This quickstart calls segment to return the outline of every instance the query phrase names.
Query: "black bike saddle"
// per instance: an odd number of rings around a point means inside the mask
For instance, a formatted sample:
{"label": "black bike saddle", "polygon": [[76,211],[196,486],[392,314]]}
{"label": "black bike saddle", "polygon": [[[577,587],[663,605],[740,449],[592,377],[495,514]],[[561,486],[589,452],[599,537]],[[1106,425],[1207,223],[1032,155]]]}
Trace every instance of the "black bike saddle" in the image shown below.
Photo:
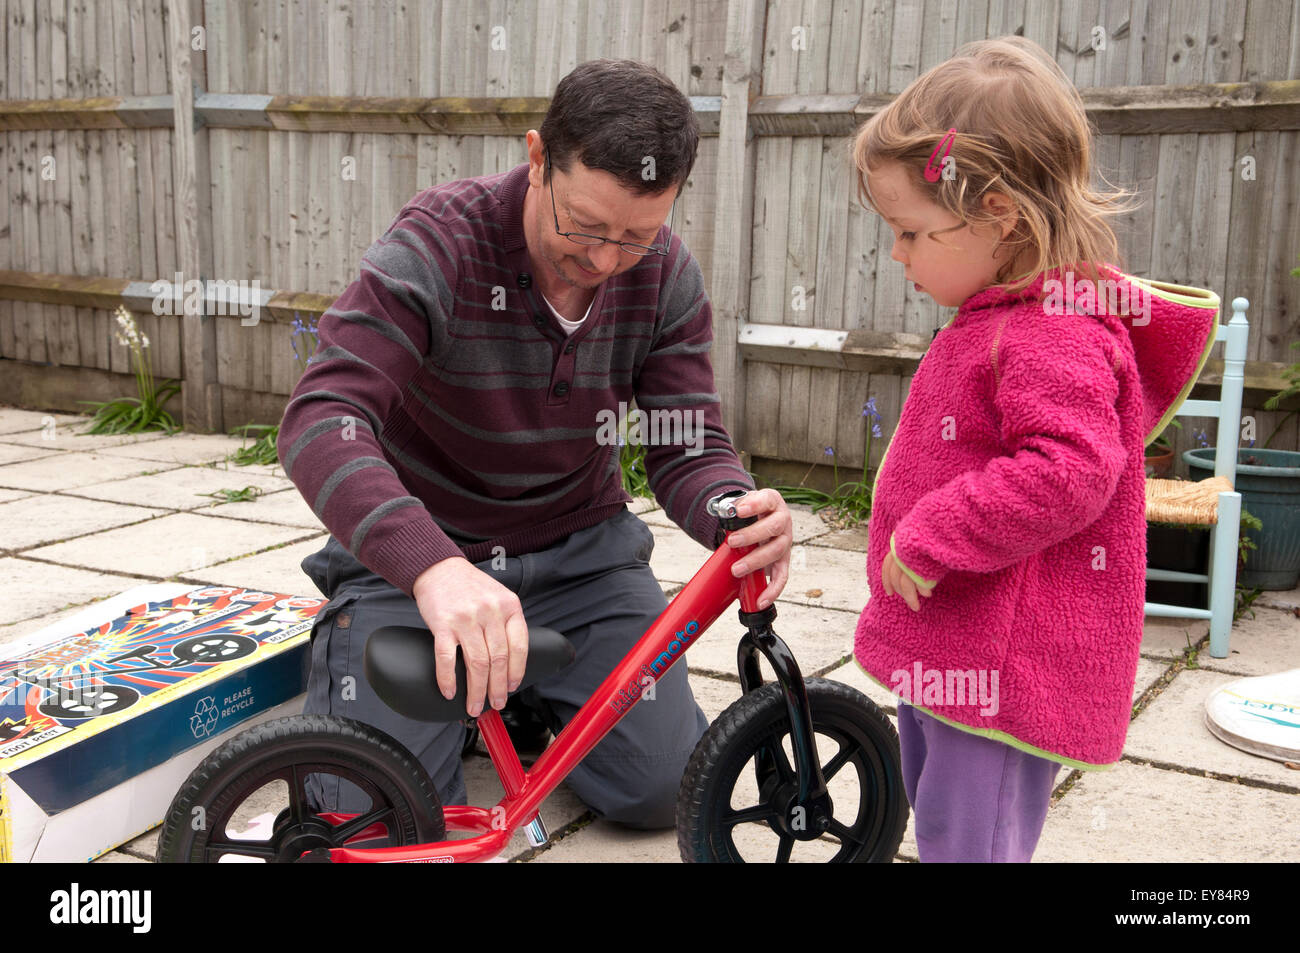
{"label": "black bike saddle", "polygon": [[[461,649],[457,647],[456,668],[457,693],[452,700],[445,699],[437,686],[434,641],[429,629],[404,626],[385,626],[374,631],[369,637],[364,654],[364,672],[366,679],[382,701],[401,715],[416,720],[430,722],[451,722],[467,718],[467,686],[466,671]],[[561,634],[549,628],[529,627],[529,647],[524,676],[516,693],[567,667],[576,657],[573,645]]]}

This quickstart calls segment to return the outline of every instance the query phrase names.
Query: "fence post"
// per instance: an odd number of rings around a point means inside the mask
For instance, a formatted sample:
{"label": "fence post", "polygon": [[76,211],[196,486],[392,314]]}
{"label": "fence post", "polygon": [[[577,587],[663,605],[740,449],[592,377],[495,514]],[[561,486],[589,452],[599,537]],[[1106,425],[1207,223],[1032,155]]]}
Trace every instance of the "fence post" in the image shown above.
{"label": "fence post", "polygon": [[748,122],[749,105],[761,88],[764,5],[756,0],[728,0],[725,52],[722,82],[717,169],[717,192],[712,253],[713,267],[711,297],[714,326],[713,363],[724,423],[738,449],[745,444],[745,364],[739,348],[739,329],[748,312],[752,242],[753,197],[755,162]]}
{"label": "fence post", "polygon": [[[191,48],[196,5],[201,15],[202,6],[189,0],[169,0],[168,12],[173,120],[172,150],[173,164],[174,216],[177,263],[184,283],[196,278],[201,282],[211,268],[212,258],[210,215],[200,215],[201,210],[210,209],[208,130],[195,127],[196,77],[204,80],[203,52]],[[197,314],[189,313],[192,296],[186,293],[186,313],[182,316],[183,428],[198,432],[224,432],[221,391],[218,376],[216,327],[214,317],[208,313],[207,296],[202,293]]]}

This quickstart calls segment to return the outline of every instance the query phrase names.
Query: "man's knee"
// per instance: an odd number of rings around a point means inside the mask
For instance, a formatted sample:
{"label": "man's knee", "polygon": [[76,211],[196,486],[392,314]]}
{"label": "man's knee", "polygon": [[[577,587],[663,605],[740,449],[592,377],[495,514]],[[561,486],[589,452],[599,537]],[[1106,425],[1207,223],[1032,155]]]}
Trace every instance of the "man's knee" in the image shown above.
{"label": "man's knee", "polygon": [[604,819],[632,828],[650,830],[674,827],[676,805],[686,758],[651,764],[617,763],[599,766],[600,779],[594,779],[589,790],[581,793],[585,802]]}

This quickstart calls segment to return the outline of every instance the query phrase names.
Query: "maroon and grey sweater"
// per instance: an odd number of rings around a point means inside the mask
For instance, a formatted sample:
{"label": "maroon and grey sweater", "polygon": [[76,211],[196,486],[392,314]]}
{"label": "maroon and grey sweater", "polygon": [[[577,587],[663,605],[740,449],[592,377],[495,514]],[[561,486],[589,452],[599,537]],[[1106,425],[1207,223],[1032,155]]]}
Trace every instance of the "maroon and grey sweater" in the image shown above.
{"label": "maroon and grey sweater", "polygon": [[707,499],[725,490],[753,488],[722,425],[710,360],[711,312],[699,265],[678,237],[663,228],[656,241],[670,241],[668,256],[650,256],[601,285],[582,327],[566,337],[531,280],[534,265],[526,248],[522,218],[528,166],[510,172],[436,186],[416,195],[362,258],[359,276],[320,318],[317,349],[286,407],[278,440],[279,460],[319,519],[359,561],[409,596],[417,576],[441,559],[461,555],[472,561],[539,550],[617,513],[630,500],[622,488],[619,447],[600,426],[631,401],[644,413],[679,411],[692,421],[703,412],[703,443],[648,445],[645,463],[652,488],[671,519],[710,549],[716,544],[717,521],[704,510]]}

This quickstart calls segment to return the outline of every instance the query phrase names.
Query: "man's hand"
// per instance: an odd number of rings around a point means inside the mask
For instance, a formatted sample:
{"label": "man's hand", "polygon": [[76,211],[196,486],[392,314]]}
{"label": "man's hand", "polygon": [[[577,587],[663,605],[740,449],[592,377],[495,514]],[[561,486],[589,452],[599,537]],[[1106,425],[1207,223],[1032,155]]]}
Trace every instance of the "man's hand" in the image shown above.
{"label": "man's hand", "polygon": [[933,587],[925,588],[919,587],[902,569],[894,558],[892,552],[886,552],[882,565],[882,581],[885,595],[899,594],[913,611],[919,611],[918,593],[928,598],[932,596]]}
{"label": "man's hand", "polygon": [[467,674],[467,715],[475,718],[481,713],[486,692],[492,707],[499,710],[505,706],[508,692],[515,690],[523,677],[528,648],[528,633],[518,596],[462,557],[451,557],[434,564],[416,579],[412,591],[421,615],[434,636],[438,687],[446,699],[453,698],[456,690],[455,661],[457,644],[462,648]]}
{"label": "man's hand", "polygon": [[788,580],[793,532],[791,515],[785,501],[775,489],[765,489],[750,492],[738,500],[736,507],[738,515],[744,517],[756,516],[760,518],[754,524],[727,536],[726,543],[734,548],[751,544],[757,547],[732,567],[733,576],[740,577],[759,569],[766,569],[770,583],[760,596],[758,605],[760,609],[769,607],[780,594]]}

